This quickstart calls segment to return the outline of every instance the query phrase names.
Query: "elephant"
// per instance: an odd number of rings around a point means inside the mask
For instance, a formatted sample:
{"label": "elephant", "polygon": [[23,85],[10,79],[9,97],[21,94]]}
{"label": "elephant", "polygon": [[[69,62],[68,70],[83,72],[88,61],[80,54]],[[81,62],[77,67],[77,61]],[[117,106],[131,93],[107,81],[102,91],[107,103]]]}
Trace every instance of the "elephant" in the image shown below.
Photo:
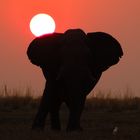
{"label": "elephant", "polygon": [[112,66],[118,63],[120,59],[123,55],[123,51],[121,46],[119,42],[115,38],[109,34],[104,32],[91,32],[86,34],[82,29],[69,29],[63,33],[56,33],[48,34],[35,38],[29,45],[27,51],[27,55],[32,64],[39,66],[42,70],[43,73],[46,80],[46,83],[42,98],[41,99],[38,111],[33,122],[32,129],[35,130],[37,129],[44,130],[46,117],[48,113],[50,113],[51,123],[51,128],[54,130],[61,130],[61,125],[59,115],[60,107],[63,102],[67,105],[69,112],[69,116],[68,123],[66,128],[67,132],[76,131],[81,131],[82,129],[80,122],[81,115],[84,109],[86,97],[95,86],[101,77],[102,73]]}

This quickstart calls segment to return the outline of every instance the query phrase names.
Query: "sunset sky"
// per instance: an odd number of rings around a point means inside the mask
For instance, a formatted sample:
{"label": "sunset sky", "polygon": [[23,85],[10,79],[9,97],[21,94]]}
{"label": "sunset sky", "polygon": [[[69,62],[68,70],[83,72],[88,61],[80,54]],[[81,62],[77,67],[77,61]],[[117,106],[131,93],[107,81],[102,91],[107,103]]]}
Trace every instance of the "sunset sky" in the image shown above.
{"label": "sunset sky", "polygon": [[124,92],[127,87],[131,88],[134,94],[140,96],[140,88],[139,84],[140,74],[140,12],[140,0],[26,0],[22,1],[18,0],[2,0],[0,6],[0,19],[1,17],[0,26],[0,68],[0,86],[3,86],[5,84],[10,88],[17,88],[27,86],[31,86],[35,90],[39,90],[43,89],[44,84],[45,80],[40,69],[29,62],[26,53],[27,47],[34,37],[30,31],[29,26],[30,21],[33,16],[39,13],[46,13],[52,16],[56,23],[56,32],[63,32],[70,28],[79,28],[83,29],[86,33],[89,32],[101,31],[109,33],[119,40],[121,44],[124,51],[124,55],[119,64],[114,66],[104,73],[100,81],[95,89],[108,90],[108,89],[120,91]]}

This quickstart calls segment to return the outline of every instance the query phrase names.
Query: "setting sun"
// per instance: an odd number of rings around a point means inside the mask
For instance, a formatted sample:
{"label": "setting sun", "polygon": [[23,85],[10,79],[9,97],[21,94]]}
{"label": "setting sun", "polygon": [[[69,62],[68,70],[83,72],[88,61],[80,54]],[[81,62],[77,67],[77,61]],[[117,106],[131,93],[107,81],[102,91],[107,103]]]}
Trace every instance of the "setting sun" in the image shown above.
{"label": "setting sun", "polygon": [[32,33],[36,36],[40,36],[46,34],[53,33],[55,30],[55,22],[54,20],[50,15],[46,14],[38,14],[34,16],[33,17],[30,22],[30,29]]}

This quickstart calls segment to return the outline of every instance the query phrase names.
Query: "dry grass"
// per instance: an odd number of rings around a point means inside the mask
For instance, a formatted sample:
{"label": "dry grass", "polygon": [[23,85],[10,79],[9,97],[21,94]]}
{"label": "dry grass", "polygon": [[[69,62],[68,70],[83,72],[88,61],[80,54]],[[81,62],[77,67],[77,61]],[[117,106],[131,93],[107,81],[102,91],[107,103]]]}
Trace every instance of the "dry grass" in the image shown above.
{"label": "dry grass", "polygon": [[[66,107],[62,107],[60,114],[61,114],[61,119],[63,128],[61,132],[57,133],[50,130],[50,122],[47,118],[46,124],[46,128],[43,133],[39,132],[32,132],[30,128],[34,117],[37,110],[40,98],[34,98],[30,88],[27,88],[23,94],[20,90],[9,90],[6,85],[0,91],[0,140],[11,140],[9,139],[18,140],[31,140],[29,139],[36,140],[72,140],[70,139],[77,140],[123,140],[136,140],[140,139],[140,102],[140,98],[127,95],[128,91],[126,90],[125,96],[117,97],[112,97],[112,93],[110,92],[107,93],[99,92],[92,98],[87,99],[87,100],[81,121],[84,128],[85,128],[84,132],[80,133],[76,132],[70,133],[66,133],[64,129],[66,125],[68,113]],[[118,130],[114,135],[113,131],[116,126]]]}
{"label": "dry grass", "polygon": [[[122,94],[124,95],[117,93],[113,93],[110,91],[109,91],[105,93],[103,91],[99,91],[89,98],[87,98],[85,109],[104,109],[112,111],[118,111],[129,110],[140,109],[140,98],[132,96],[132,92],[131,89],[127,88],[125,93]],[[8,89],[6,85],[0,90],[0,108],[7,109],[13,109],[30,108],[28,109],[36,108],[38,105],[40,98],[41,97],[34,98],[31,88],[27,87],[24,91],[24,94],[22,90],[18,89]]]}

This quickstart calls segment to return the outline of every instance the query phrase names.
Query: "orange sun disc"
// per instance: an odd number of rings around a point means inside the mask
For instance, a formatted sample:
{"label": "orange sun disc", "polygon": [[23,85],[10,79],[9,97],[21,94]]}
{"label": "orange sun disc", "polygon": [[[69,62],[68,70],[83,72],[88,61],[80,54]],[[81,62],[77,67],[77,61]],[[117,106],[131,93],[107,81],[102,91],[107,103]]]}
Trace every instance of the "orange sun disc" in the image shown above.
{"label": "orange sun disc", "polygon": [[56,27],[54,19],[49,15],[47,14],[38,14],[34,16],[33,17],[30,22],[30,29],[33,34],[38,37],[39,36],[46,34],[49,34],[54,32],[55,30],[55,25]]}

